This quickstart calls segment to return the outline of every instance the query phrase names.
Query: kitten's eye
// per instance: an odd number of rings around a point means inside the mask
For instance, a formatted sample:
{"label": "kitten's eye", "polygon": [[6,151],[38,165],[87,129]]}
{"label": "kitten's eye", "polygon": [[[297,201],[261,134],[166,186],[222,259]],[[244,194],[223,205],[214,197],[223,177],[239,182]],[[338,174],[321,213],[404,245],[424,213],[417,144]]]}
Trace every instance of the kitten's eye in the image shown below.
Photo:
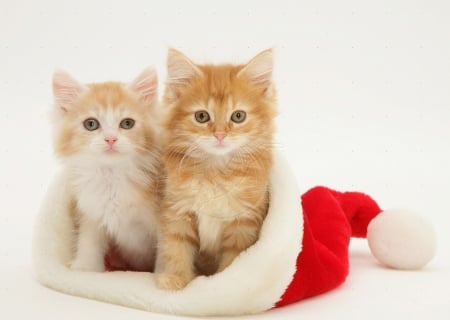
{"label": "kitten's eye", "polygon": [[135,122],[136,121],[130,118],[126,118],[124,119],[120,122],[120,128],[125,129],[130,129],[134,126]]}
{"label": "kitten's eye", "polygon": [[197,111],[195,114],[195,119],[200,123],[205,123],[209,121],[210,120],[210,116],[209,116],[208,112],[204,111]]}
{"label": "kitten's eye", "polygon": [[235,111],[231,116],[231,120],[236,123],[242,123],[246,118],[246,112],[242,111]]}
{"label": "kitten's eye", "polygon": [[98,130],[96,129],[100,128],[100,124],[98,120],[94,118],[88,118],[83,122],[83,126],[84,126],[86,130],[91,131]]}

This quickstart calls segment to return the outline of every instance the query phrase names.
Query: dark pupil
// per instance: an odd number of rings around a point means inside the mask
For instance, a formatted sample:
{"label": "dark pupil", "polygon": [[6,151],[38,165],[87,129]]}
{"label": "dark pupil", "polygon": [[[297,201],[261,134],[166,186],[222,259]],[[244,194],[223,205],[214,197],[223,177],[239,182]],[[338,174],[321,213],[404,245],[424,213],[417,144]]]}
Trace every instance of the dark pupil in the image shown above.
{"label": "dark pupil", "polygon": [[202,111],[199,115],[199,119],[203,121],[206,117],[205,113],[203,112]]}
{"label": "dark pupil", "polygon": [[88,123],[88,127],[92,128],[96,126],[94,125],[96,125],[94,120],[89,120]]}
{"label": "dark pupil", "polygon": [[125,120],[124,126],[125,125],[127,127],[131,126],[130,125],[130,120]]}
{"label": "dark pupil", "polygon": [[241,117],[241,113],[239,112],[238,111],[235,115],[235,117],[239,120]]}

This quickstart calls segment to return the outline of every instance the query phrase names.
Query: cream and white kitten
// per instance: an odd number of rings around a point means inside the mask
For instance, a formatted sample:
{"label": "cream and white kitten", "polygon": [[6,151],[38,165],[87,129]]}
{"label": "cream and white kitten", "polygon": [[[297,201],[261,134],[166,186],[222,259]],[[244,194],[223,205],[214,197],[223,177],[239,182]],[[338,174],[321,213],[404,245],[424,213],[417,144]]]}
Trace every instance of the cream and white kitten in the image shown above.
{"label": "cream and white kitten", "polygon": [[158,211],[160,195],[160,147],[156,137],[157,125],[153,114],[156,106],[157,78],[155,70],[148,68],[129,84],[114,82],[86,84],[79,83],[68,74],[61,71],[55,72],[53,78],[53,89],[55,104],[53,121],[55,132],[55,152],[62,161],[73,204],[72,208],[77,222],[78,234],[75,253],[71,268],[78,270],[93,271],[105,271],[104,257],[109,252],[113,252],[126,264],[119,266],[135,270],[148,271],[153,270],[156,250],[156,215]]}

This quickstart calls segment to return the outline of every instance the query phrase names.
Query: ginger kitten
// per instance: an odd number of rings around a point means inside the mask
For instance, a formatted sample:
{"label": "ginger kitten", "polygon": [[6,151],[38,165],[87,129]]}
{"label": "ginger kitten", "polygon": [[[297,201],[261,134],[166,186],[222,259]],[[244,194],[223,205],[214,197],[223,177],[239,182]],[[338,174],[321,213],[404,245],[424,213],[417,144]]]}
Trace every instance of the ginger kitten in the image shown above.
{"label": "ginger kitten", "polygon": [[198,274],[210,275],[223,270],[242,252],[257,241],[262,223],[266,215],[269,201],[268,182],[272,159],[272,144],[274,132],[275,102],[275,92],[272,82],[273,57],[271,49],[264,51],[244,65],[196,65],[180,52],[171,49],[168,54],[168,78],[163,102],[166,113],[164,123],[165,145],[164,158],[167,176],[159,232],[159,245],[156,266],[158,287],[166,289],[182,289]]}
{"label": "ginger kitten", "polygon": [[87,271],[105,271],[104,257],[108,251],[114,252],[114,256],[121,256],[126,263],[117,267],[148,271],[154,268],[156,245],[156,215],[159,209],[160,194],[159,181],[161,151],[156,138],[156,125],[153,114],[156,103],[157,77],[154,69],[148,68],[129,84],[113,82],[82,84],[63,71],[55,72],[53,78],[53,89],[55,104],[53,121],[55,132],[55,150],[62,163],[76,218],[78,230],[78,235],[74,259],[71,265],[72,269]]}

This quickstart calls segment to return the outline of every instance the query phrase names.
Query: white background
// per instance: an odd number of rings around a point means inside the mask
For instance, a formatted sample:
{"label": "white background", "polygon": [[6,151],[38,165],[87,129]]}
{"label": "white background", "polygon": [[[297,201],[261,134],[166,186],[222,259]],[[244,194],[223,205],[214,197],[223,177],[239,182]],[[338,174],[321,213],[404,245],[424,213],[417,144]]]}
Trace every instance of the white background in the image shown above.
{"label": "white background", "polygon": [[54,68],[65,68],[81,81],[130,80],[148,65],[156,65],[163,86],[165,74],[165,57],[168,46],[180,49],[197,62],[245,62],[263,49],[274,47],[276,54],[276,80],[279,93],[278,146],[290,160],[302,191],[319,184],[342,190],[361,190],[371,195],[385,208],[399,207],[413,210],[425,215],[435,224],[439,243],[437,256],[425,270],[420,272],[402,272],[385,269],[376,264],[363,241],[353,242],[351,250],[351,273],[346,283],[337,290],[291,306],[247,318],[356,319],[450,319],[450,126],[450,6],[448,1],[331,1],[80,1],[12,1],[0,0],[0,201],[0,319],[149,319],[166,317],[158,315],[64,295],[42,287],[33,279],[30,263],[30,248],[33,223],[45,190],[57,167],[52,152],[47,114],[52,102],[50,81]]}

